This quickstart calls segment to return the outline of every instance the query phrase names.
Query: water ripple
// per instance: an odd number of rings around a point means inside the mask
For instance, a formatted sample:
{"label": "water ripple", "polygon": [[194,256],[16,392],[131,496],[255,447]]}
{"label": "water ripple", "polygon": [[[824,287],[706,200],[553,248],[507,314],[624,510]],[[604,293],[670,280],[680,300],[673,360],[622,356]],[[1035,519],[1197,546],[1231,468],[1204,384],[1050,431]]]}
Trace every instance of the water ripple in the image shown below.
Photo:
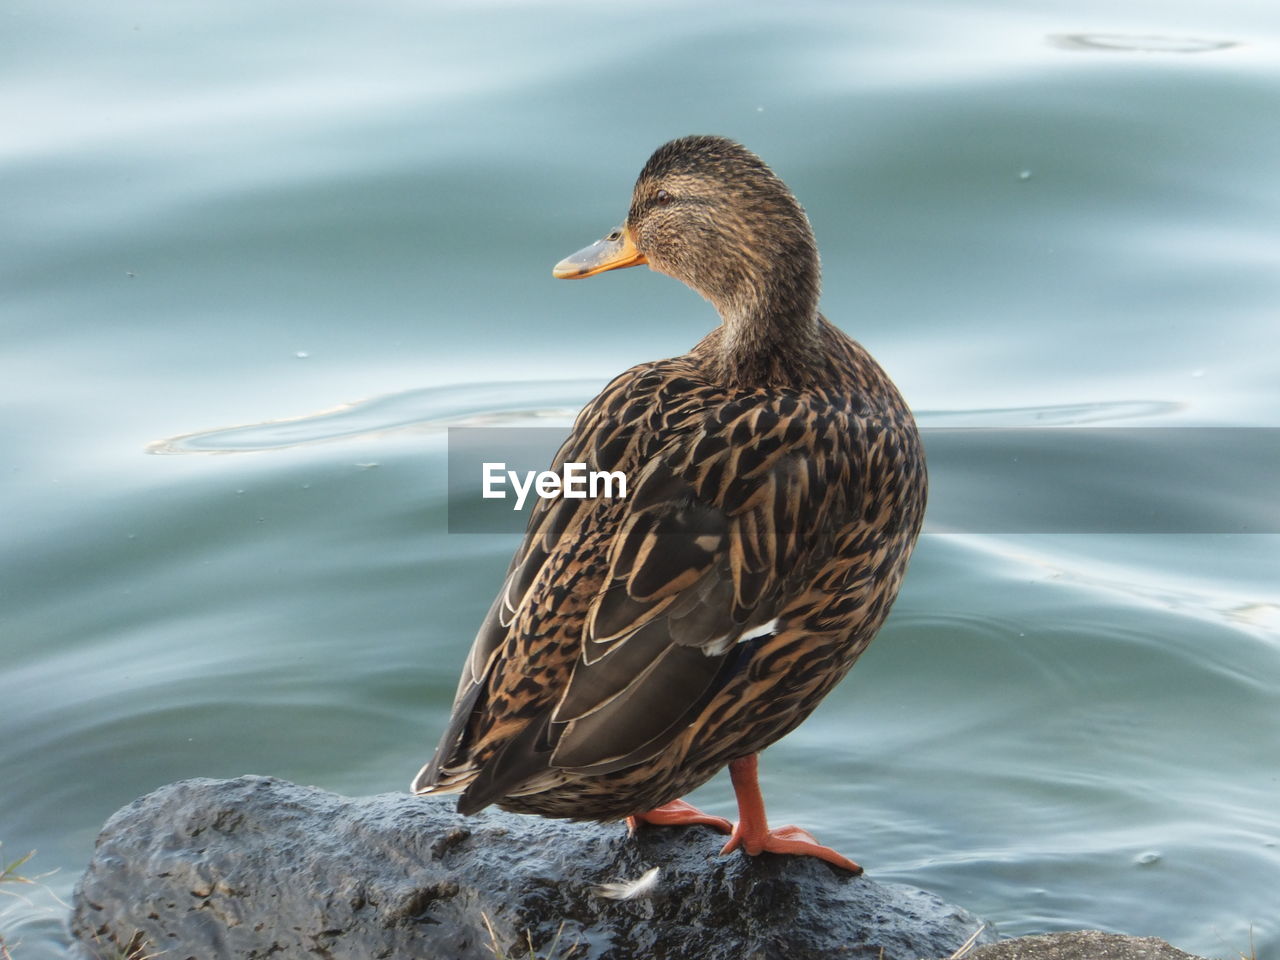
{"label": "water ripple", "polygon": [[[1045,545],[1013,538],[962,536],[967,548],[1013,560],[1025,569],[1040,570],[1045,579],[1083,588],[1099,595],[1109,595],[1125,604],[1141,606],[1181,617],[1190,617],[1222,626],[1272,645],[1280,638],[1280,601],[1261,589],[1256,592],[1233,578],[1223,583],[1175,575],[1150,560],[1145,564],[1132,559],[1125,562],[1105,563],[1087,553],[1082,557],[1048,549]],[[1155,540],[1150,550],[1155,551],[1174,549],[1172,543]]]}
{"label": "water ripple", "polygon": [[152,442],[146,452],[159,455],[194,454],[230,454],[268,451],[407,430],[442,429],[452,426],[491,426],[534,425],[547,420],[569,420],[601,384],[593,379],[518,383],[481,383],[425,388],[357,401],[302,416],[198,431]]}
{"label": "water ripple", "polygon": [[1189,37],[1174,37],[1158,35],[1136,35],[1097,33],[1054,34],[1048,37],[1050,44],[1063,49],[1099,52],[1129,52],[1187,54],[1215,52],[1239,46],[1238,42]]}
{"label": "water ripple", "polygon": [[[571,419],[600,386],[600,381],[586,379],[461,384],[417,389],[356,401],[305,415],[197,431],[154,441],[145,450],[154,455],[251,453],[383,434],[407,429],[428,430],[459,426],[532,426]],[[964,426],[968,427],[1074,425],[1166,416],[1180,410],[1179,404],[1163,401],[1112,401],[994,409],[918,411],[918,418],[923,426]]]}
{"label": "water ripple", "polygon": [[921,426],[932,427],[1003,427],[1060,426],[1094,424],[1152,418],[1172,415],[1184,408],[1176,402],[1152,400],[1111,401],[1002,408],[980,408],[965,410],[931,410],[915,411]]}

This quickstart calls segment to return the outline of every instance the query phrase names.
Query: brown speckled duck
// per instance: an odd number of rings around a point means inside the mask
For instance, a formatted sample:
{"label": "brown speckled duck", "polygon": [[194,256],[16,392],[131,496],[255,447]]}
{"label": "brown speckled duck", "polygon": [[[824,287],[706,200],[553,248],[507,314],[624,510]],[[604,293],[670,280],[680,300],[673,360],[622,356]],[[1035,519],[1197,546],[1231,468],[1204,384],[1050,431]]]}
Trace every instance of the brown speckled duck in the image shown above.
{"label": "brown speckled duck", "polygon": [[[732,834],[723,850],[813,855],[856,873],[861,868],[795,826],[769,830],[757,779],[757,753],[799,725],[847,672],[881,626],[899,589],[922,522],[926,497],[926,467],[914,419],[893,383],[867,352],[818,313],[820,262],[807,216],[785,185],[751,152],[726,138],[695,136],[671,141],[654,152],[637,180],[624,226],[555,266],[555,277],[576,278],[643,263],[688,285],[715,305],[723,322],[685,355],[635,366],[617,377],[583,409],[555,460],[626,474],[626,499],[543,499],[533,511],[527,532],[465,663],[450,723],[433,758],[411,785],[415,793],[459,793],[458,810],[469,815],[492,803],[511,811],[582,820],[707,824]],[[678,799],[728,764],[741,815],[736,826]]]}

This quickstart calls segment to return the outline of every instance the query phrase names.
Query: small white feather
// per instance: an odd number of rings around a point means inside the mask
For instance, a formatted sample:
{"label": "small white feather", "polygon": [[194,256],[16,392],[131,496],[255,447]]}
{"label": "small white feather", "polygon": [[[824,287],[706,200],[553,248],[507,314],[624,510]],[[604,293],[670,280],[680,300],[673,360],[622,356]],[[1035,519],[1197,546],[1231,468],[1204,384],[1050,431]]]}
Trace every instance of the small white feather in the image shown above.
{"label": "small white feather", "polygon": [[634,880],[603,883],[594,887],[594,892],[601,897],[618,900],[627,900],[651,894],[657,886],[660,868],[655,866]]}

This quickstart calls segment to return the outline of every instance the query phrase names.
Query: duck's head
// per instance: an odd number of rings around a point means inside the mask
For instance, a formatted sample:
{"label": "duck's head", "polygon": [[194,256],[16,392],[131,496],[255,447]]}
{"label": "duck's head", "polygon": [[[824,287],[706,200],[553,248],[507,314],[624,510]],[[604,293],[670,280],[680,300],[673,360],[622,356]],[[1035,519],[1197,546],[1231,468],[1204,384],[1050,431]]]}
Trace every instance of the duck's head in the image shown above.
{"label": "duck's head", "polygon": [[559,262],[552,273],[559,278],[582,278],[610,270],[644,263],[687,284],[712,302],[726,324],[726,349],[774,349],[785,343],[793,349],[816,329],[820,270],[815,241],[806,214],[789,190],[758,157],[737,143],[721,137],[691,136],[665,143],[649,159],[636,181],[626,222],[602,239]]}

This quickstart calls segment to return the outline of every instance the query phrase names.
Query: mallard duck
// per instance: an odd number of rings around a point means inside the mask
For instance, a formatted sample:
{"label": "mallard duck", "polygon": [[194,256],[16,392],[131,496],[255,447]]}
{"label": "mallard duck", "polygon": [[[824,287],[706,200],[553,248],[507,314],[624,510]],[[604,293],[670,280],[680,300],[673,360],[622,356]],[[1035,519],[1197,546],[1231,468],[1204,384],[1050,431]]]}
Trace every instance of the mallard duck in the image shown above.
{"label": "mallard duck", "polygon": [[[922,522],[926,496],[926,467],[914,419],[895,386],[867,351],[819,314],[820,260],[808,218],[789,190],[755,154],[725,138],[694,135],[666,143],[642,167],[623,226],[554,266],[557,278],[580,278],[640,263],[680,280],[714,304],[722,323],[683,356],[640,364],[620,374],[582,410],[556,458],[626,475],[626,499],[541,499],[465,664],[450,721],[434,756],[411,785],[418,794],[460,793],[457,809],[467,815],[488,806],[558,818],[664,824],[703,823],[731,834],[723,850],[811,855],[856,873],[862,868],[795,826],[770,830],[757,780],[757,754],[800,724],[850,668],[881,626],[898,591]],[[728,764],[738,803],[738,823],[703,813],[679,798]]]}

